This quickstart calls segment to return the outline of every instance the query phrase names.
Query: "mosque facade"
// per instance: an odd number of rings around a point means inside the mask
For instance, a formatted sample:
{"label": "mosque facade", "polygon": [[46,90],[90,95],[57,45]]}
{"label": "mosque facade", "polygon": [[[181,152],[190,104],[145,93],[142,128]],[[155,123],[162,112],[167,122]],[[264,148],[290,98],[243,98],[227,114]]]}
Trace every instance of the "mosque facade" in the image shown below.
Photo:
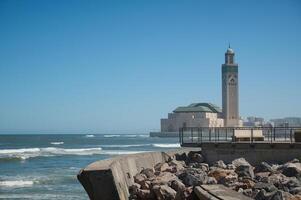
{"label": "mosque facade", "polygon": [[221,66],[222,84],[222,109],[219,107],[211,103],[193,103],[187,106],[183,106],[176,108],[173,112],[168,114],[168,118],[161,119],[161,132],[176,132],[182,127],[238,127],[242,126],[242,121],[239,115],[239,90],[238,65],[235,61],[235,54],[230,45],[225,54],[225,63]]}

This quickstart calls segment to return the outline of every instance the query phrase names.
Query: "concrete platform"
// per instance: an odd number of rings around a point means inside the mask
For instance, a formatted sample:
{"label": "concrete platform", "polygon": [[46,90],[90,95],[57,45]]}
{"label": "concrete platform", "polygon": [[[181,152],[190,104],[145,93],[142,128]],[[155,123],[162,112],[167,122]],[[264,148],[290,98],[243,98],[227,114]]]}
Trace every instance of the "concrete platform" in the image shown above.
{"label": "concrete platform", "polygon": [[250,200],[253,198],[250,198],[242,194],[232,190],[222,185],[218,184],[216,185],[206,185],[196,186],[194,189],[194,191],[200,200]]}

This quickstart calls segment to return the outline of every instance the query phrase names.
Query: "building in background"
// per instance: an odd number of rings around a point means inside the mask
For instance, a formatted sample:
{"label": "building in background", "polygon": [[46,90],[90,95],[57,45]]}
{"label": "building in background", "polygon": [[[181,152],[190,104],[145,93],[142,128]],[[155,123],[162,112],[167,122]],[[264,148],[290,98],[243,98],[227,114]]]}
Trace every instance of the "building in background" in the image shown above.
{"label": "building in background", "polygon": [[227,127],[237,127],[242,126],[242,120],[240,120],[239,111],[239,84],[238,79],[239,81],[238,72],[238,65],[235,61],[235,55],[234,50],[230,48],[230,44],[229,47],[226,52],[225,55],[225,62],[222,66],[222,110],[224,121],[224,125]]}
{"label": "building in background", "polygon": [[209,103],[194,103],[187,106],[179,107],[174,110],[173,113],[169,113],[167,119],[161,119],[161,132],[176,132],[182,127],[223,127],[224,125],[224,120],[221,118],[222,114],[222,110],[217,106],[213,104]]}
{"label": "building in background", "polygon": [[[221,66],[222,76],[222,109],[215,105],[210,103],[195,103],[188,105],[190,106],[179,107],[172,112],[168,114],[168,118],[161,119],[161,133],[165,133],[178,132],[179,128],[184,127],[241,127],[243,124],[240,118],[239,113],[239,92],[238,65],[235,61],[235,54],[233,49],[229,47],[225,54],[225,63]],[[160,132],[152,132],[150,136],[160,136]]]}
{"label": "building in background", "polygon": [[265,120],[264,122],[264,118],[257,117],[251,116],[250,117],[246,117],[248,118],[243,122],[243,126],[250,127],[262,127],[266,125]]}
{"label": "building in background", "polygon": [[301,125],[301,118],[297,117],[285,117],[287,118],[273,119],[269,120],[272,122],[274,127],[300,127]]}

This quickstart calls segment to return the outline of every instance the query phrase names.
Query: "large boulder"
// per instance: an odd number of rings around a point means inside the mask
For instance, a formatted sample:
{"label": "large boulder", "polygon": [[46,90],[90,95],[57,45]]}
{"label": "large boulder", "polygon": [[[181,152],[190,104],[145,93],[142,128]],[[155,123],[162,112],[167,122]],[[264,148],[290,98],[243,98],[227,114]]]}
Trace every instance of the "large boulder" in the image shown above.
{"label": "large boulder", "polygon": [[155,171],[163,172],[167,170],[170,170],[170,167],[168,163],[164,162],[165,163],[159,163],[154,166]]}
{"label": "large boulder", "polygon": [[178,177],[172,173],[168,172],[161,172],[159,175],[152,179],[151,184],[152,185],[165,185],[173,181],[174,180],[178,180]]}
{"label": "large boulder", "polygon": [[281,169],[283,174],[289,177],[296,177],[301,178],[301,164],[299,163],[287,163],[283,165],[280,169]]}
{"label": "large boulder", "polygon": [[151,178],[155,176],[154,171],[154,169],[148,168],[144,169],[139,173],[142,174],[146,175],[147,178]]}
{"label": "large boulder", "polygon": [[134,180],[136,184],[137,183],[141,185],[147,178],[148,177],[144,174],[138,174],[134,176]]}
{"label": "large boulder", "polygon": [[173,180],[172,182],[171,180],[171,188],[175,190],[177,192],[182,191],[183,193],[186,188],[185,186],[181,181],[177,180]]}
{"label": "large boulder", "polygon": [[274,172],[274,169],[273,171],[272,166],[265,162],[261,162],[258,166],[256,166],[254,171],[257,173],[260,172]]}
{"label": "large boulder", "polygon": [[177,192],[173,189],[167,185],[157,185],[152,188],[152,189],[155,194],[155,195],[157,199],[158,200],[174,200],[176,196]]}
{"label": "large boulder", "polygon": [[153,192],[149,190],[147,190],[139,189],[137,193],[137,195],[140,199],[147,200],[155,199],[155,196]]}
{"label": "large boulder", "polygon": [[208,177],[206,173],[200,169],[189,168],[185,170],[180,174],[178,175],[179,179],[187,186],[194,186],[198,185],[205,184],[207,183]]}
{"label": "large boulder", "polygon": [[168,165],[171,167],[171,171],[169,171],[175,173],[181,171],[185,169],[186,165],[184,161],[172,160],[169,162],[168,161]]}
{"label": "large boulder", "polygon": [[253,167],[249,165],[239,165],[235,170],[236,174],[237,172],[238,177],[247,178],[249,178],[254,179],[255,175],[254,174]]}

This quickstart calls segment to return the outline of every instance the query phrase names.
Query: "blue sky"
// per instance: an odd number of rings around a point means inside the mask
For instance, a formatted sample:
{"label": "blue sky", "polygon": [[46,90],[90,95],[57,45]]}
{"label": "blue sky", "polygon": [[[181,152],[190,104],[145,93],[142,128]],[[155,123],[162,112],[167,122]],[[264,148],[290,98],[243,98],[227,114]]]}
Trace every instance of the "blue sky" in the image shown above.
{"label": "blue sky", "polygon": [[301,116],[301,91],[300,86],[301,64],[301,2],[297,0],[269,1],[236,1],[232,0],[222,1],[190,1],[169,0],[163,1],[133,0],[123,1],[33,0],[23,1],[3,0],[0,3],[0,130],[78,130],[99,132],[120,131],[145,132],[159,128],[159,120],[164,117],[176,107],[194,102],[211,102],[221,106],[221,65],[224,61],[224,54],[229,41],[236,53],[236,60],[239,64],[240,82],[240,113],[242,117],[254,115],[269,118],[292,116]]}

